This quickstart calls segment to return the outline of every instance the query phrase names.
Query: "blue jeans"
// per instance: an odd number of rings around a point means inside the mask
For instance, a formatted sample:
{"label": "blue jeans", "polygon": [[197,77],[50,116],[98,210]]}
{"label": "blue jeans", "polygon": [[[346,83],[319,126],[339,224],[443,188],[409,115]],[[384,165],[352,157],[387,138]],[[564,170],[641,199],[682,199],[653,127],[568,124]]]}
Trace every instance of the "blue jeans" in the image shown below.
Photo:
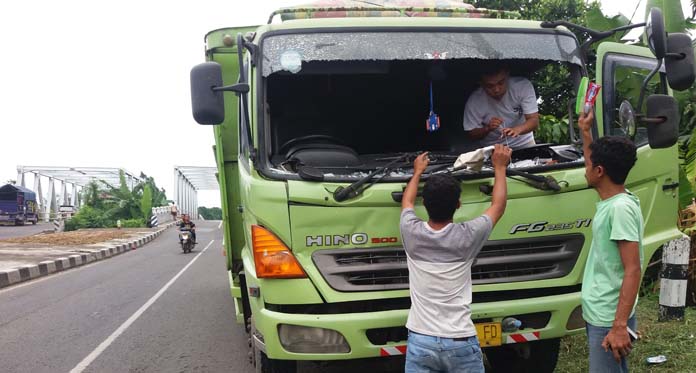
{"label": "blue jeans", "polygon": [[[611,351],[606,352],[601,345],[604,339],[611,329],[610,327],[599,327],[586,323],[586,330],[588,338],[589,356],[589,371],[595,373],[629,373],[626,358],[621,358],[621,363],[617,363]],[[636,322],[635,315],[628,320],[627,324],[632,330],[636,331]]]}
{"label": "blue jeans", "polygon": [[467,372],[484,373],[484,369],[481,349],[477,337],[473,336],[463,341],[456,341],[451,338],[444,338],[425,335],[409,331],[406,356],[405,373],[448,372]]}

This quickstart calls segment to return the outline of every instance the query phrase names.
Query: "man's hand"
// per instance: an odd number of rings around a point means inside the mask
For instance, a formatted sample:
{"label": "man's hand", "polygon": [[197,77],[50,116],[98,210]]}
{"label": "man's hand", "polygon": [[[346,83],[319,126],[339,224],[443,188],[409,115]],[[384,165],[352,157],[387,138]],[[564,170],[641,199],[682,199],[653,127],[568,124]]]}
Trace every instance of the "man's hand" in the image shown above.
{"label": "man's hand", "polygon": [[414,160],[413,175],[411,179],[408,183],[403,193],[402,200],[402,210],[409,208],[414,208],[415,201],[417,194],[418,185],[420,181],[420,177],[427,167],[429,162],[428,155],[428,151],[421,154]]}
{"label": "man's hand", "polygon": [[594,117],[593,110],[586,114],[583,110],[583,113],[582,111],[578,120],[578,125],[579,129],[583,132],[591,132],[592,125]]}
{"label": "man's hand", "polygon": [[495,144],[494,151],[491,157],[494,168],[501,168],[505,169],[509,163],[511,159],[511,154],[512,150],[508,147],[500,144]]}
{"label": "man's hand", "polygon": [[513,128],[506,127],[501,130],[501,134],[500,138],[504,138],[505,136],[514,138],[520,136],[520,134],[521,130],[517,127]]}
{"label": "man's hand", "polygon": [[630,353],[632,349],[632,344],[626,327],[622,327],[614,326],[609,332],[602,342],[602,347],[607,351],[611,350],[616,361],[620,362],[622,357],[627,357]]}
{"label": "man's hand", "polygon": [[485,126],[489,133],[495,130],[500,126],[503,124],[503,119],[498,117],[492,117]]}
{"label": "man's hand", "polygon": [[428,152],[425,152],[421,154],[417,156],[417,157],[414,161],[414,175],[417,174],[422,174],[428,166],[429,162],[428,156]]}

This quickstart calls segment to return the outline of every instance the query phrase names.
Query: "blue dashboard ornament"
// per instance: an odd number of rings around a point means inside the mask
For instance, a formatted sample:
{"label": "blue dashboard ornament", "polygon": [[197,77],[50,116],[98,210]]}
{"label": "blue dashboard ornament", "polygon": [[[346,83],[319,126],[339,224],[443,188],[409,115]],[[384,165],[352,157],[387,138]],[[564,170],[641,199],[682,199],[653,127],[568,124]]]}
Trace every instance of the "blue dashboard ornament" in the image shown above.
{"label": "blue dashboard ornament", "polygon": [[430,83],[430,107],[429,116],[426,122],[426,128],[428,132],[432,132],[437,131],[440,127],[440,119],[438,115],[434,111],[433,95],[432,80]]}

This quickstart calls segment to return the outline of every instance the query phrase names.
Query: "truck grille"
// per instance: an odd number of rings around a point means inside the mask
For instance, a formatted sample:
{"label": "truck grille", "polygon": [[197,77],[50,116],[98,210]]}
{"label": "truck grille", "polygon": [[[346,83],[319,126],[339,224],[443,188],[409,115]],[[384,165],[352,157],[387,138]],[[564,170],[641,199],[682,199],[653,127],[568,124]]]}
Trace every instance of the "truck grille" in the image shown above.
{"label": "truck grille", "polygon": [[[474,284],[488,284],[540,280],[563,277],[572,270],[582,249],[585,237],[579,233],[569,235],[495,241],[488,241],[481,250],[472,268],[472,280]],[[403,248],[383,248],[355,249],[335,249],[317,250],[312,255],[313,261],[328,284],[337,291],[368,291],[408,289],[408,274],[406,254]]]}

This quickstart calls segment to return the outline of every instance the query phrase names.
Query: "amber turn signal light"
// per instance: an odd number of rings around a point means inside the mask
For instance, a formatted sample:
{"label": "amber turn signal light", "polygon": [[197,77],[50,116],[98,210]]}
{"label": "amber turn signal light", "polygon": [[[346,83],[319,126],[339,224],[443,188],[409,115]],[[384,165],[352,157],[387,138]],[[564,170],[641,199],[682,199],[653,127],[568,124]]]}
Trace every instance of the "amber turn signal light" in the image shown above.
{"label": "amber turn signal light", "polygon": [[268,230],[260,226],[252,225],[252,245],[256,269],[257,278],[305,278],[306,274],[288,248],[281,240]]}

